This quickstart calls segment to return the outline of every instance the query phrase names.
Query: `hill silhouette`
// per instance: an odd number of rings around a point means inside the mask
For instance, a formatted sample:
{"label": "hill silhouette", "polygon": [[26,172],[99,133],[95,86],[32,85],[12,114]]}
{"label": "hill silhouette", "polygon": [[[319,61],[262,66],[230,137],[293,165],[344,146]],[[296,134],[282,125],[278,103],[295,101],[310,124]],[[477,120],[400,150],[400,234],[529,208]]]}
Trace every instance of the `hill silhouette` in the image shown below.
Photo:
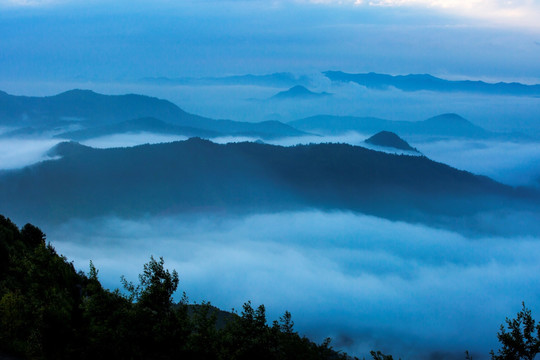
{"label": "hill silhouette", "polygon": [[301,99],[318,98],[328,96],[332,95],[331,94],[324,92],[319,93],[311,91],[305,87],[300,85],[297,85],[285,91],[280,92],[271,97],[271,99],[281,100],[290,99]]}
{"label": "hill silhouette", "polygon": [[366,134],[375,133],[382,131],[388,131],[393,132],[403,137],[414,138],[447,137],[481,139],[498,138],[527,139],[527,137],[516,134],[507,134],[490,132],[474,124],[457,114],[451,113],[438,115],[422,121],[401,121],[389,120],[371,117],[363,117],[319,115],[292,121],[288,123],[292,126],[303,131],[324,134],[340,134],[352,131]]}
{"label": "hill silhouette", "polygon": [[131,94],[125,95],[102,95],[89,90],[72,90],[53,96],[39,97],[15,96],[0,92],[0,125],[37,128],[43,132],[62,121],[68,124],[74,124],[87,129],[95,127],[107,126],[135,119],[148,118],[154,118],[169,124],[183,127],[196,129],[202,135],[203,131],[218,133],[225,135],[246,135],[264,138],[274,138],[303,135],[303,133],[285,124],[275,121],[269,121],[258,123],[241,122],[229,120],[216,120],[188,113],[169,101],[147,96]]}
{"label": "hill silhouette", "polygon": [[415,148],[411,147],[408,143],[399,137],[399,136],[392,132],[384,131],[377,133],[364,141],[369,144],[378,146],[391,148],[413,152],[419,152]]}
{"label": "hill silhouette", "polygon": [[224,214],[247,213],[315,208],[353,210],[393,219],[437,223],[437,217],[459,217],[512,204],[538,201],[536,194],[527,200],[520,192],[482,176],[477,176],[430,160],[422,156],[393,155],[344,144],[324,144],[284,147],[255,143],[234,143],[221,145],[196,138],[181,142],[110,149],[94,149],[74,143],[60,143],[50,154],[62,157],[57,160],[46,161],[26,168],[0,173],[0,212],[7,213],[16,219],[30,219],[34,221],[64,221],[70,218],[113,215],[131,217],[147,214],[206,213],[211,212]]}

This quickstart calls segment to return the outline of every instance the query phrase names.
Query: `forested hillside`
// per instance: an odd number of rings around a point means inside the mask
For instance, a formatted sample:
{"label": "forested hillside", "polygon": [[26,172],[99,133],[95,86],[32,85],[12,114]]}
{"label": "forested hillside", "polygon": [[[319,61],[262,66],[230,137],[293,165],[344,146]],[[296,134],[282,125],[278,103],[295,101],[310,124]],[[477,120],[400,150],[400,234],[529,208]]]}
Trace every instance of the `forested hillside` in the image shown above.
{"label": "forested hillside", "polygon": [[173,295],[180,285],[178,273],[165,269],[163,259],[151,259],[144,267],[137,285],[123,279],[124,292],[107,290],[99,283],[99,271],[91,264],[88,275],[78,270],[46,241],[45,236],[39,228],[29,224],[19,229],[8,219],[0,215],[0,354],[32,359],[288,359],[350,359],[350,357],[331,348],[329,339],[318,345],[294,331],[291,313],[286,312],[279,320],[268,324],[264,304],[254,308],[249,301],[243,305],[241,313],[226,316],[208,303],[188,305],[184,297],[179,303],[173,303]]}
{"label": "forested hillside", "polygon": [[181,142],[112,149],[94,149],[74,143],[60,143],[51,154],[62,158],[37,164],[23,169],[0,173],[0,212],[8,213],[17,221],[64,221],[72,217],[89,217],[113,215],[127,217],[148,214],[163,214],[205,212],[234,213],[255,211],[260,212],[312,208],[353,210],[393,219],[424,221],[433,221],[439,216],[461,216],[487,210],[511,206],[537,206],[537,195],[528,198],[520,192],[484,177],[455,169],[420,156],[401,156],[374,151],[344,144],[325,144],[285,147],[253,143],[217,144],[196,138]]}

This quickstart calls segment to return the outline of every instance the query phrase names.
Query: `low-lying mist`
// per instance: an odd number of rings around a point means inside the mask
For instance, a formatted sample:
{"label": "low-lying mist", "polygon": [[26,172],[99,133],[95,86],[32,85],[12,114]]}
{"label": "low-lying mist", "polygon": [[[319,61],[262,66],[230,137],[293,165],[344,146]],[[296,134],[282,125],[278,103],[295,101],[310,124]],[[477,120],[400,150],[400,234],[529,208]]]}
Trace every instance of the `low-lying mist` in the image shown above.
{"label": "low-lying mist", "polygon": [[182,141],[188,138],[184,136],[149,133],[145,132],[141,132],[139,133],[129,133],[117,134],[106,136],[89,139],[81,142],[84,145],[96,148],[130,147],[145,144],[168,143],[166,142]]}
{"label": "low-lying mist", "polygon": [[9,138],[0,139],[0,170],[10,169],[14,169],[30,165],[50,158],[46,154],[54,145],[58,144],[61,140],[51,139],[29,139]]}
{"label": "low-lying mist", "polygon": [[515,186],[527,186],[540,187],[540,147],[538,142],[479,141],[473,140],[444,140],[446,141],[429,142],[417,144],[418,148],[430,159],[444,163],[456,168],[488,176],[500,182]]}
{"label": "low-lying mist", "polygon": [[320,341],[330,335],[334,340],[334,346],[361,357],[368,357],[372,348],[405,359],[463,358],[464,351],[469,350],[476,359],[487,359],[491,348],[498,348],[496,334],[505,317],[515,315],[523,300],[534,312],[540,310],[540,266],[537,255],[540,251],[540,237],[468,238],[455,233],[408,223],[393,222],[373,217],[343,212],[323,212],[314,210],[229,218],[217,217],[153,217],[133,221],[111,218],[88,221],[72,221],[56,228],[43,227],[56,249],[73,261],[77,268],[87,271],[89,260],[93,261],[104,284],[111,288],[119,287],[121,274],[134,282],[151,255],[164,256],[167,267],[176,269],[180,273],[182,291],[186,291],[192,301],[208,300],[224,310],[239,309],[246,300],[266,304],[270,321],[276,319],[286,310],[291,311],[298,331]]}

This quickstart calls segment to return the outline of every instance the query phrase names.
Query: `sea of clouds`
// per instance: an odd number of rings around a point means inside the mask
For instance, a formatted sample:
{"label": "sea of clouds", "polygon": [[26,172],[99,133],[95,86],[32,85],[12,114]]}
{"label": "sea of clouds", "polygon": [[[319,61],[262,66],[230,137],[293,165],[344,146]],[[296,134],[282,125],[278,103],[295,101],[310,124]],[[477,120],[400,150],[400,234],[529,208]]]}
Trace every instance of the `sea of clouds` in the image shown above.
{"label": "sea of clouds", "polygon": [[99,270],[100,279],[109,288],[120,287],[120,275],[136,282],[143,265],[152,256],[163,256],[167,267],[179,271],[181,282],[178,300],[184,290],[192,301],[208,300],[224,310],[239,309],[249,299],[256,305],[264,303],[270,320],[276,319],[286,310],[291,311],[298,331],[320,341],[330,335],[335,347],[360,357],[369,356],[369,350],[376,349],[403,359],[463,358],[464,351],[469,350],[478,359],[487,359],[490,349],[498,347],[496,334],[505,317],[515,315],[524,301],[534,311],[540,310],[540,264],[536,255],[540,252],[540,237],[531,236],[483,237],[467,237],[449,231],[346,212],[309,211],[232,217],[194,216],[190,217],[154,217],[132,220],[106,218],[89,221],[75,220],[47,230],[49,241],[79,269],[87,270],[91,259]]}

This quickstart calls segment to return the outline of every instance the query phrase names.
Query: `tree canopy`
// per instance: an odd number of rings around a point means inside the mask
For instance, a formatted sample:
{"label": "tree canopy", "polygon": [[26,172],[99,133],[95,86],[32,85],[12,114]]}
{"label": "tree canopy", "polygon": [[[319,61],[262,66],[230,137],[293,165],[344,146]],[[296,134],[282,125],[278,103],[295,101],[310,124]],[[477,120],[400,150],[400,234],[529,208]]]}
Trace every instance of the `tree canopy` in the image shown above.
{"label": "tree canopy", "polygon": [[99,272],[91,261],[89,273],[77,272],[72,263],[56,252],[40,229],[29,224],[20,229],[0,214],[0,353],[31,359],[89,359],[104,358],[127,359],[305,359],[350,359],[349,355],[332,350],[328,340],[319,345],[300,335],[294,329],[290,312],[286,312],[280,319],[268,326],[264,304],[254,308],[249,301],[244,304],[240,314],[223,312],[206,302],[199,304],[188,304],[185,296],[177,304],[172,299],[180,284],[178,272],[166,270],[164,259],[151,257],[149,262],[145,264],[137,285],[123,279],[125,291],[104,289],[99,280]]}

